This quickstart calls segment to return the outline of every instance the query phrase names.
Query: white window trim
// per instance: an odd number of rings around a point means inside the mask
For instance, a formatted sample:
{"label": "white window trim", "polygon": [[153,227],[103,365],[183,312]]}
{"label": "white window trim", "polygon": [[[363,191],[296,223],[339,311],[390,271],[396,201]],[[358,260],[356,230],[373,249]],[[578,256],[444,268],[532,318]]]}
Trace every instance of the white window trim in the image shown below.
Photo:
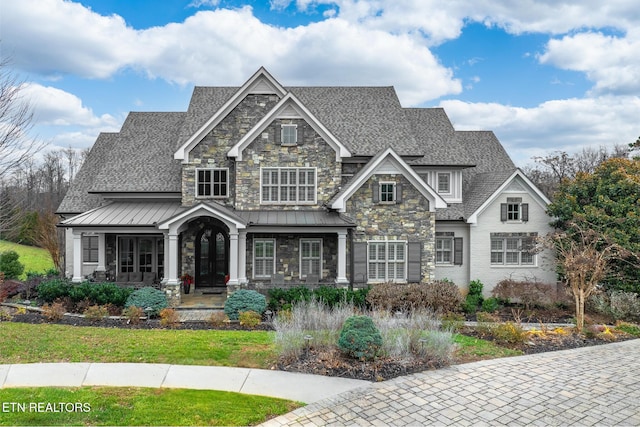
{"label": "white window trim", "polygon": [[[280,141],[282,146],[294,146],[298,145],[298,139],[297,124],[281,124],[281,128],[280,131],[281,133],[280,137]],[[293,142],[285,142],[284,133],[284,129],[287,128],[294,128],[295,141]]]}
{"label": "white window trim", "polygon": [[272,270],[274,275],[276,271],[276,243],[275,239],[271,238],[257,238],[253,240],[253,247],[252,256],[253,260],[252,269],[252,274],[254,279],[260,279],[271,278],[271,275],[260,275],[256,274],[256,244],[262,242],[271,242],[273,245],[273,266]]}
{"label": "white window trim", "polygon": [[[396,204],[397,196],[397,186],[396,182],[392,181],[380,181],[378,185],[378,195],[379,203],[382,204]],[[382,199],[382,186],[384,185],[392,185],[392,200],[384,201]]]}
{"label": "white window trim", "polygon": [[[441,266],[449,266],[454,265],[454,259],[455,253],[454,255],[455,248],[454,241],[454,237],[444,236],[446,237],[435,237],[435,264]],[[436,243],[440,240],[448,240],[450,243],[450,250],[449,248],[450,256],[450,261],[446,262],[438,261],[438,253],[439,251]]]}
{"label": "white window trim", "polygon": [[[317,171],[317,167],[260,167],[260,203],[266,205],[315,205],[317,201],[318,184]],[[296,197],[299,197],[299,174],[301,170],[309,171],[313,170],[314,184],[313,201],[307,201],[265,201],[263,191],[263,174],[265,170],[278,170],[278,183],[277,185],[278,189],[277,194],[280,199],[281,177],[281,170],[297,170],[296,190]]]}
{"label": "white window trim", "polygon": [[[407,283],[408,255],[408,242],[404,240],[371,240],[367,242],[367,283],[384,283],[388,282],[397,283]],[[385,279],[371,279],[369,274],[370,254],[370,249],[372,244],[385,244]],[[403,262],[404,264],[403,279],[389,279],[389,272],[388,245],[391,244],[404,244],[404,258]]]}
{"label": "white window trim", "polygon": [[[230,190],[229,183],[230,178],[229,175],[229,168],[195,168],[195,199],[224,199],[229,197]],[[213,180],[213,176],[215,171],[226,171],[226,194],[218,196],[213,195],[214,191],[213,190],[215,183]],[[211,188],[211,195],[199,195],[199,183],[200,185],[199,176],[199,171],[210,171],[211,173],[212,181],[210,182]]]}
{"label": "white window trim", "polygon": [[[536,253],[532,253],[532,263],[522,263],[522,256],[523,250],[518,250],[518,263],[507,263],[507,253],[514,253],[514,251],[507,250],[507,240],[512,239],[519,239],[519,248],[522,248],[523,242],[526,238],[518,237],[491,237],[490,242],[497,240],[502,240],[502,251],[493,251],[490,245],[490,264],[492,268],[530,268],[537,267],[538,258]],[[502,253],[502,263],[495,263],[491,261],[491,252]]]}
{"label": "white window trim", "polygon": [[[518,203],[507,203],[507,222],[512,223],[521,223],[523,222],[522,217],[522,202]],[[509,215],[510,211],[508,207],[516,205],[517,205],[517,211],[518,219],[509,219]]]}
{"label": "white window trim", "polygon": [[[452,173],[450,172],[436,172],[436,190],[439,194],[446,195],[450,195],[453,193],[452,188],[453,187],[452,182]],[[440,175],[444,175],[448,176],[448,190],[446,191],[440,191],[439,186],[440,188]]]}
{"label": "white window trim", "polygon": [[[299,270],[300,278],[302,279],[307,277],[307,274],[303,275],[303,255],[302,246],[303,242],[319,242],[320,246],[319,270],[318,274],[318,278],[322,280],[323,274],[323,238],[301,238],[299,241]],[[309,257],[306,259],[314,259]]]}

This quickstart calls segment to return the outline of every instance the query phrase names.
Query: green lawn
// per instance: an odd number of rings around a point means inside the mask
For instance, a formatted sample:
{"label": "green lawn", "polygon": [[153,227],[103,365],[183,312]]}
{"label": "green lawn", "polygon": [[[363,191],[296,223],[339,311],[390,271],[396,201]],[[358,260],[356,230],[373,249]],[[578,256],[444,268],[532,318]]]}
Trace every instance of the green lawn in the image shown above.
{"label": "green lawn", "polygon": [[274,416],[281,415],[301,406],[301,404],[281,399],[228,392],[199,390],[107,387],[84,387],[82,388],[34,388],[0,389],[0,425],[99,425],[130,426],[145,425],[171,426],[212,425],[251,425],[261,423]]}
{"label": "green lawn", "polygon": [[104,362],[159,363],[189,365],[232,366],[255,368],[269,368],[277,357],[272,333],[264,331],[174,330],[151,330],[87,327],[78,327],[50,324],[35,325],[15,322],[0,322],[0,364],[50,362]]}
{"label": "green lawn", "polygon": [[17,252],[20,256],[19,260],[25,267],[23,275],[19,278],[26,279],[26,272],[44,273],[49,270],[54,268],[53,262],[48,252],[44,249],[30,246],[22,245],[6,241],[0,240],[0,253],[11,250]]}

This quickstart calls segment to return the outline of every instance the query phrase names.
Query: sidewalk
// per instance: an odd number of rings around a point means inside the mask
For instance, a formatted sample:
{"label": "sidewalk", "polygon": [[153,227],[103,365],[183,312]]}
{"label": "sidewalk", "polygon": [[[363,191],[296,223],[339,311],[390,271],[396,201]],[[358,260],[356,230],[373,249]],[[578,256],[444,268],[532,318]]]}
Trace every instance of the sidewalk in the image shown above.
{"label": "sidewalk", "polygon": [[38,363],[26,364],[0,365],[0,388],[19,387],[42,387],[49,386],[70,387],[93,386],[121,386],[163,388],[181,388],[228,391],[250,394],[277,397],[309,404],[324,399],[372,384],[368,381],[268,370],[228,367],[172,365],[166,364],[102,363]]}

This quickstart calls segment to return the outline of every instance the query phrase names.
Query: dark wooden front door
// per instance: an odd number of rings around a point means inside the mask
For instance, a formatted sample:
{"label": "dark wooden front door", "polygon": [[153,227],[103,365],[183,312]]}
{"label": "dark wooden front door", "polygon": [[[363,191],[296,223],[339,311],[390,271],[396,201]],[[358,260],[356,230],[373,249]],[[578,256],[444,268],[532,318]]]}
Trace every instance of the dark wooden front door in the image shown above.
{"label": "dark wooden front door", "polygon": [[227,233],[219,227],[211,226],[206,226],[196,235],[195,248],[195,270],[196,268],[195,283],[195,287],[211,287],[226,286],[225,279],[228,273],[228,263],[229,241]]}

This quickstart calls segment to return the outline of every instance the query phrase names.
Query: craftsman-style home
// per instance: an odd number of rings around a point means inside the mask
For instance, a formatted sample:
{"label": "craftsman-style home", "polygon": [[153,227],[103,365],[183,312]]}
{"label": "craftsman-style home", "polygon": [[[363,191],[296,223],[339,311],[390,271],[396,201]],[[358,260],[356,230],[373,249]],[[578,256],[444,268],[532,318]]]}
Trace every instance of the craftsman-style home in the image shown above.
{"label": "craftsman-style home", "polygon": [[101,133],[58,211],[64,217],[60,225],[66,229],[66,274],[79,282],[90,274],[100,280],[156,284],[166,291],[174,304],[180,303],[183,275],[193,276],[195,292],[277,288],[291,284],[361,286],[383,282],[424,282],[446,278],[465,288],[471,280],[480,279],[488,290],[504,277],[525,278],[555,283],[555,273],[550,259],[532,250],[534,238],[550,231],[545,207],[550,202],[513,163],[492,131],[456,131],[441,108],[402,108],[393,87],[285,87],[261,67],[242,87],[195,87],[187,112],[155,113],[130,113],[118,133]]}

